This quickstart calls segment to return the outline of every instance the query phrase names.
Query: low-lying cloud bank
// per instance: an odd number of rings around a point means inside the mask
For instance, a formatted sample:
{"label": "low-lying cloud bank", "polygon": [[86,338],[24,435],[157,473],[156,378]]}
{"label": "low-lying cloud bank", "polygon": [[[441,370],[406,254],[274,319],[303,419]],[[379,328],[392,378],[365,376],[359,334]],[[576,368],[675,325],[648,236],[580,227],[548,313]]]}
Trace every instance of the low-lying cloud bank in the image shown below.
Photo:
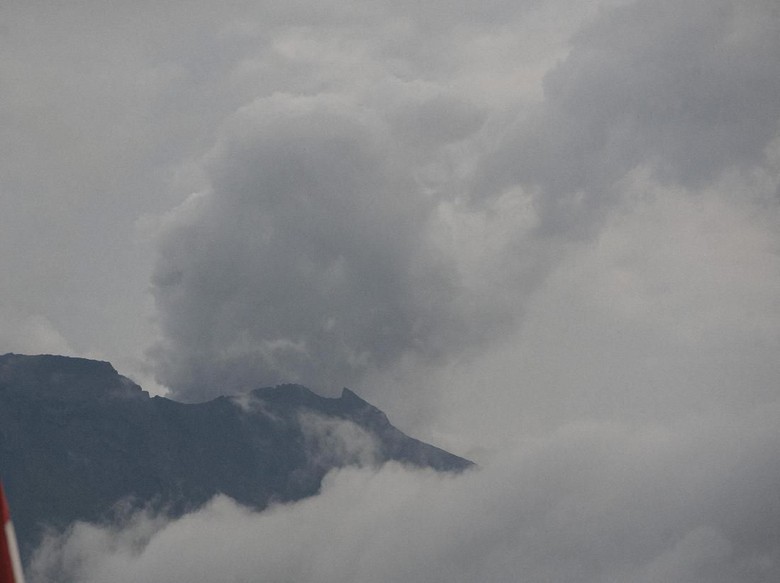
{"label": "low-lying cloud bank", "polygon": [[768,583],[780,578],[780,500],[777,495],[780,406],[776,404],[737,415],[692,416],[675,425],[572,424],[543,439],[525,442],[493,459],[486,467],[455,476],[412,470],[392,464],[377,470],[344,469],[328,475],[321,495],[287,506],[278,506],[258,515],[220,496],[200,511],[167,524],[139,514],[123,527],[100,527],[79,523],[63,536],[47,540],[29,569],[31,582],[77,580],[83,583],[114,581],[172,583],[289,581],[318,583],[424,581],[471,582],[553,581],[663,583]]}

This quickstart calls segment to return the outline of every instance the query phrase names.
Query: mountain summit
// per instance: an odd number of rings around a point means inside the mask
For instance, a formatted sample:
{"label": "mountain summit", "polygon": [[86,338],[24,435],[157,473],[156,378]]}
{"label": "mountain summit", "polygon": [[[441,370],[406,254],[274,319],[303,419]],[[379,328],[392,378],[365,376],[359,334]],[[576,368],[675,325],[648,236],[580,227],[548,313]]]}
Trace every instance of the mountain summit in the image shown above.
{"label": "mountain summit", "polygon": [[105,362],[51,355],[31,356],[8,354],[0,356],[0,469],[14,512],[22,554],[28,557],[46,527],[62,529],[75,520],[102,521],[123,508],[149,507],[176,516],[202,505],[217,493],[226,494],[240,503],[260,509],[273,502],[293,501],[318,493],[324,475],[333,468],[351,465],[379,465],[391,460],[439,471],[461,472],[473,463],[407,436],[391,425],[384,413],[345,388],[339,398],[325,398],[298,384],[258,389],[241,396],[221,397],[200,404],[185,404],[149,394]]}

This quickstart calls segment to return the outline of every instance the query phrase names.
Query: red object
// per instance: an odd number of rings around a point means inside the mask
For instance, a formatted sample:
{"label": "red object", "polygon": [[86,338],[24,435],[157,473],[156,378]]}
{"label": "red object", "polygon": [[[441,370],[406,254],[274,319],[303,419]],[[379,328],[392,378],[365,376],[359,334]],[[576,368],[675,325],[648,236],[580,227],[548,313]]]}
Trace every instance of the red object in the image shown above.
{"label": "red object", "polygon": [[11,520],[9,509],[1,481],[0,484],[0,518],[2,521],[2,527],[0,530],[0,583],[24,583],[24,579],[18,549],[15,533]]}
{"label": "red object", "polygon": [[0,481],[0,516],[3,525],[10,520],[10,512],[7,503],[3,487]]}

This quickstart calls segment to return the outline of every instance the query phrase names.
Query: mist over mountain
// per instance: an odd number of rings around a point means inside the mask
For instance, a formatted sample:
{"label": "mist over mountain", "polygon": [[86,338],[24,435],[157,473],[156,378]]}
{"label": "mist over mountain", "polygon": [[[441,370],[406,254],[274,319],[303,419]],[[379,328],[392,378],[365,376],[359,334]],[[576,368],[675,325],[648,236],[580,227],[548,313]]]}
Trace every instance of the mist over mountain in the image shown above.
{"label": "mist over mountain", "polygon": [[384,413],[345,388],[339,398],[324,398],[297,384],[258,389],[238,397],[224,396],[198,404],[185,404],[149,394],[105,362],[51,355],[31,356],[8,354],[0,356],[0,468],[10,499],[23,555],[28,558],[46,528],[62,529],[76,520],[102,522],[132,510],[145,507],[174,517],[198,508],[220,492],[243,504],[260,510],[272,503],[294,501],[316,494],[327,471],[344,466],[378,466],[391,460],[417,467],[449,472],[467,469],[473,463],[407,436],[391,425]]}

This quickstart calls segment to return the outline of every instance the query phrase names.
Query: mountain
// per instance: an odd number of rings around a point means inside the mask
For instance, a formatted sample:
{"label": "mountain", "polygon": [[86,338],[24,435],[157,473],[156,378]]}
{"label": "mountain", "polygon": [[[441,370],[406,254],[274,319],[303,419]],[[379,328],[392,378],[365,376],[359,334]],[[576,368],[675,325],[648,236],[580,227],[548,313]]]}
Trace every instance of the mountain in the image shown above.
{"label": "mountain", "polygon": [[175,516],[197,508],[219,492],[259,510],[274,502],[294,501],[318,493],[323,476],[332,468],[350,465],[379,465],[391,460],[439,471],[459,472],[474,464],[464,459],[409,437],[391,425],[384,413],[345,388],[339,398],[324,398],[297,384],[258,389],[238,397],[223,396],[204,403],[186,404],[148,394],[105,362],[51,355],[31,356],[8,354],[0,356],[0,470],[12,508],[23,557],[29,557],[45,528],[62,529],[75,520],[108,521],[114,513],[145,506]]}

